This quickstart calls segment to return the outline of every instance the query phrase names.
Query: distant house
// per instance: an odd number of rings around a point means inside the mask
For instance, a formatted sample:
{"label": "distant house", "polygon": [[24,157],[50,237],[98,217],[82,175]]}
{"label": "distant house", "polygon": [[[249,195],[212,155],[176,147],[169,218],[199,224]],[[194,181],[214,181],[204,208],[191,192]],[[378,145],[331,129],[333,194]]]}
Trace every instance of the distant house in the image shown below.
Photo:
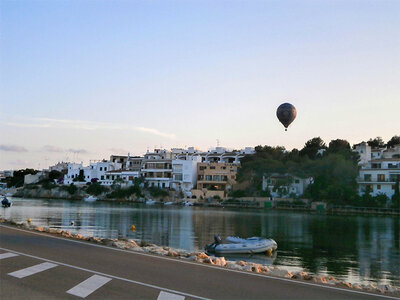
{"label": "distant house", "polygon": [[357,178],[359,195],[363,195],[366,191],[370,191],[371,195],[375,196],[379,194],[384,194],[390,198],[392,197],[395,191],[395,185],[397,181],[400,181],[400,145],[397,145],[391,148],[373,148],[364,142],[355,146],[354,151],[358,152],[360,156],[359,166],[360,164],[359,177]]}
{"label": "distant house", "polygon": [[312,177],[306,178],[302,178],[288,174],[273,174],[269,176],[263,176],[262,187],[264,191],[268,190],[272,197],[280,197],[284,198],[291,197],[291,195],[295,195],[297,197],[301,196],[309,185],[314,182]]}

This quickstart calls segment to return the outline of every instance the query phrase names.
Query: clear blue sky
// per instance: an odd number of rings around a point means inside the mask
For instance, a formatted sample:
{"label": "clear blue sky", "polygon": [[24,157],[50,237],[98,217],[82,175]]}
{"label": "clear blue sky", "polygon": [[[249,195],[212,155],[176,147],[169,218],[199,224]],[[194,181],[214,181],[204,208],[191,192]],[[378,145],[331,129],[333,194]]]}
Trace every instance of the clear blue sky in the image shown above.
{"label": "clear blue sky", "polygon": [[[149,148],[194,146],[206,150],[220,140],[222,146],[237,148],[262,144],[301,148],[308,139],[319,135],[328,143],[331,139],[342,138],[354,143],[381,135],[386,140],[400,132],[400,1],[349,1],[45,1],[4,1],[0,1],[0,73],[0,124],[0,169],[44,166],[59,160],[82,160],[107,158],[111,153],[141,154]],[[297,107],[298,116],[287,133],[274,116],[277,105],[289,101]]]}

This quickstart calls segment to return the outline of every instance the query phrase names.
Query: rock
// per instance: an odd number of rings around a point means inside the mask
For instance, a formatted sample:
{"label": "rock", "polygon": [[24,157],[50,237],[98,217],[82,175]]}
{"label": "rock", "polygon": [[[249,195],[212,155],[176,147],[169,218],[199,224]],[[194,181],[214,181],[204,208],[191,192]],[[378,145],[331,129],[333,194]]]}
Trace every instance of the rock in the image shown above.
{"label": "rock", "polygon": [[209,258],[209,256],[203,252],[199,252],[201,253],[196,254],[196,258],[197,257],[200,259],[204,259]]}
{"label": "rock", "polygon": [[270,268],[266,266],[261,266],[260,268],[260,272],[265,273],[269,273],[270,272]]}
{"label": "rock", "polygon": [[313,281],[316,283],[327,283],[327,282],[325,278],[326,277],[320,276],[316,277],[314,277]]}
{"label": "rock", "polygon": [[138,252],[144,252],[144,250],[140,247],[136,246],[138,247],[134,247],[130,249],[130,250]]}
{"label": "rock", "polygon": [[245,266],[248,264],[246,262],[242,261],[237,261],[236,264],[240,266]]}
{"label": "rock", "polygon": [[217,257],[214,259],[214,263],[215,265],[224,267],[227,263],[224,257]]}
{"label": "rock", "polygon": [[342,282],[340,281],[336,283],[336,286],[341,287],[347,288],[351,288],[352,287],[351,283],[347,282]]}
{"label": "rock", "polygon": [[270,270],[269,275],[280,277],[290,278],[293,277],[293,274],[290,272],[286,270],[275,268]]}
{"label": "rock", "polygon": [[206,259],[203,259],[203,263],[212,264],[213,266],[214,263],[211,257],[207,257]]}
{"label": "rock", "polygon": [[70,238],[72,237],[71,233],[68,231],[62,231],[61,234],[61,236],[65,237]]}
{"label": "rock", "polygon": [[166,255],[169,256],[175,257],[179,256],[178,252],[172,250],[168,250]]}
{"label": "rock", "polygon": [[108,246],[112,246],[114,242],[112,239],[106,238],[104,239],[102,239],[101,242],[102,244]]}
{"label": "rock", "polygon": [[224,266],[230,269],[239,270],[243,270],[243,266],[238,265],[236,262],[228,261],[227,260],[227,264]]}
{"label": "rock", "polygon": [[43,227],[36,226],[38,227],[34,228],[37,230],[35,231],[43,232],[44,231]]}

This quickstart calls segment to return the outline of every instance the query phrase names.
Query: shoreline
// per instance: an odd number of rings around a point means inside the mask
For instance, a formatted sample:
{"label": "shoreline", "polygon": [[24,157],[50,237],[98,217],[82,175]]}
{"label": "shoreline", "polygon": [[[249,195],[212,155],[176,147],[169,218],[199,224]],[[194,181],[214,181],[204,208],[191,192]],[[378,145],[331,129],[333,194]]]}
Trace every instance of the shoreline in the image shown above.
{"label": "shoreline", "polygon": [[38,226],[32,224],[28,221],[24,222],[17,222],[0,217],[0,223],[6,225],[57,236],[70,239],[79,240],[130,251],[162,256],[167,256],[172,258],[179,259],[202,264],[208,264],[218,267],[270,276],[304,281],[312,283],[327,285],[383,294],[394,296],[400,296],[400,287],[395,286],[388,284],[383,285],[365,284],[351,284],[350,282],[342,281],[332,276],[312,275],[304,271],[291,272],[282,267],[271,266],[242,261],[234,261],[226,260],[225,257],[218,257],[210,256],[202,251],[187,251],[164,246],[159,246],[135,239],[116,239],[102,238],[90,236],[84,236],[80,234],[74,234],[68,231],[64,230]]}
{"label": "shoreline", "polygon": [[[204,203],[194,202],[192,206],[216,208],[219,209],[231,208],[238,209],[273,210],[281,211],[306,212],[313,214],[338,215],[357,216],[378,216],[389,217],[400,216],[400,210],[390,209],[390,212],[387,212],[386,209],[379,208],[347,207],[340,208],[336,207],[322,211],[313,210],[307,207],[285,206],[279,206],[266,208],[258,206],[250,206],[246,204],[240,205],[233,205],[231,204],[225,205],[218,203]],[[73,197],[58,197],[53,194],[44,196],[19,194],[17,193],[11,197],[25,199],[27,198],[44,200],[42,199],[50,200],[79,201],[83,201],[84,198],[91,195],[81,195]],[[145,204],[146,198],[141,200],[129,198],[104,198],[100,197],[94,202],[117,203],[121,204],[125,203]],[[181,206],[184,201],[182,200],[173,202],[173,206]],[[165,201],[156,201],[153,205],[162,206]]]}

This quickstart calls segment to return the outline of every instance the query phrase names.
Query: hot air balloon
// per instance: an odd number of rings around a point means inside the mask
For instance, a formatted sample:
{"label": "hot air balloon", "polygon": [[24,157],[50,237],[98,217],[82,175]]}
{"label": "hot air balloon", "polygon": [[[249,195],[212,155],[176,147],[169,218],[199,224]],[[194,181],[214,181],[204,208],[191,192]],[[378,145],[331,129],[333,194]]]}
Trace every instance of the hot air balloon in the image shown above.
{"label": "hot air balloon", "polygon": [[276,113],[277,117],[282,124],[284,125],[285,129],[285,131],[287,131],[287,127],[293,122],[296,117],[297,114],[296,109],[292,104],[288,103],[282,103],[278,108]]}

